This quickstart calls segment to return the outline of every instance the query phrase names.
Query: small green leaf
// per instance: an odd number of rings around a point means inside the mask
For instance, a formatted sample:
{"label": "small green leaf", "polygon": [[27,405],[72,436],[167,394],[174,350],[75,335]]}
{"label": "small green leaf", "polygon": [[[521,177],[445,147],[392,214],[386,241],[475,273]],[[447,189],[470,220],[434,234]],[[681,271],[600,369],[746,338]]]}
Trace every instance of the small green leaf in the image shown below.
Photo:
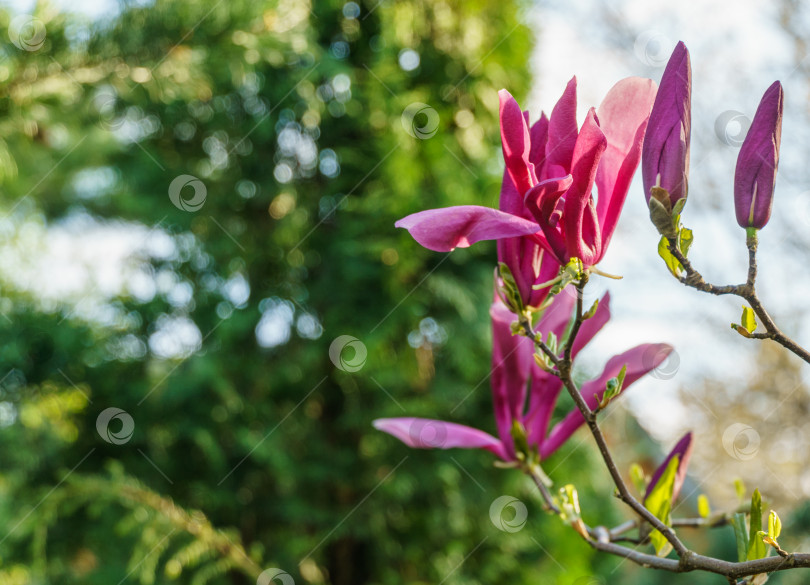
{"label": "small green leaf", "polygon": [[577,490],[573,484],[568,484],[559,489],[559,498],[561,511],[560,515],[563,521],[568,523],[572,523],[580,518],[581,514],[578,498]]}
{"label": "small green leaf", "polygon": [[515,314],[519,314],[523,311],[524,307],[519,291],[518,287],[509,267],[504,262],[498,262],[497,273],[500,278],[495,280],[498,284],[497,289],[502,299],[508,308]]}
{"label": "small green leaf", "polygon": [[630,478],[639,494],[645,494],[647,489],[648,479],[642,467],[637,463],[633,463],[630,468]]}
{"label": "small green leaf", "polygon": [[757,329],[757,324],[753,310],[749,307],[743,306],[743,310],[741,320],[741,324],[749,333],[753,333]]}
{"label": "small green leaf", "polygon": [[664,260],[667,267],[673,276],[680,279],[683,269],[680,263],[671,253],[668,246],[668,239],[663,235],[658,246],[658,255]]}
{"label": "small green leaf", "polygon": [[686,203],[687,198],[683,197],[677,201],[673,207],[672,212],[673,217],[680,215]]}
{"label": "small green leaf", "polygon": [[[680,457],[676,454],[670,461],[649,495],[644,502],[645,507],[667,526],[671,524],[670,515],[675,478],[677,473]],[[653,530],[650,535],[650,539],[655,548],[657,556],[663,557],[669,554],[672,547],[663,535],[657,530]]]}
{"label": "small green leaf", "polygon": [[617,376],[608,380],[606,384],[606,388],[601,400],[598,399],[598,395],[596,395],[598,400],[598,410],[605,408],[609,403],[613,399],[621,393],[626,373],[627,366],[625,364]]}
{"label": "small green leaf", "polygon": [[705,494],[700,494],[697,501],[698,511],[699,515],[703,518],[708,518],[711,514],[711,510],[708,498]]}
{"label": "small green leaf", "polygon": [[778,515],[775,511],[771,510],[769,514],[768,523],[768,535],[773,541],[777,540],[781,533],[782,525],[781,520]]}
{"label": "small green leaf", "polygon": [[594,316],[595,313],[598,308],[599,302],[597,298],[588,310],[583,316],[583,320],[586,320]]}
{"label": "small green leaf", "polygon": [[743,562],[747,560],[748,542],[748,530],[746,524],[745,513],[735,513],[732,519],[736,540],[738,560],[739,562]]}
{"label": "small green leaf", "polygon": [[685,228],[681,228],[679,232],[678,239],[678,247],[684,257],[688,256],[688,253],[694,239],[692,230]]}
{"label": "small green leaf", "polygon": [[747,556],[747,560],[755,560],[763,558],[768,555],[768,549],[759,534],[762,530],[762,507],[761,494],[757,488],[752,495],[749,522],[749,546]]}
{"label": "small green leaf", "polygon": [[547,337],[546,344],[552,353],[558,353],[558,348],[559,348],[557,336],[553,331],[549,331]]}
{"label": "small green leaf", "polygon": [[673,219],[672,208],[669,194],[665,189],[655,186],[650,189],[651,195],[649,202],[649,209],[650,219],[662,236],[675,237],[677,234]]}
{"label": "small green leaf", "polygon": [[512,422],[511,433],[513,440],[516,454],[519,458],[517,459],[526,460],[531,453],[527,438],[526,428],[518,421],[516,420]]}
{"label": "small green leaf", "polygon": [[734,483],[736,494],[741,505],[745,500],[746,488],[742,480],[737,478]]}

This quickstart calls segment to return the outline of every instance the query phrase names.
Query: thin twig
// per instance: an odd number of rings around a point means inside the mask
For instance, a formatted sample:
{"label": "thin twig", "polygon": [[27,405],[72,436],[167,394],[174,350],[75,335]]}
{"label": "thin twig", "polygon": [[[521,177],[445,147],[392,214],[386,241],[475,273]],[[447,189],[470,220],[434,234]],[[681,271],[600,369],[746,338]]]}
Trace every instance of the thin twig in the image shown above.
{"label": "thin twig", "polygon": [[691,263],[678,248],[676,238],[667,238],[669,252],[675,257],[684,269],[685,275],[680,277],[679,281],[685,285],[698,290],[719,296],[724,295],[734,295],[746,300],[766,330],[764,333],[752,334],[748,337],[756,339],[770,339],[778,343],[802,359],[805,363],[810,363],[810,353],[782,332],[762,304],[756,291],[755,284],[757,272],[756,255],[758,243],[756,235],[752,234],[747,239],[747,245],[749,254],[749,266],[746,284],[717,286],[706,282],[702,274],[695,269]]}

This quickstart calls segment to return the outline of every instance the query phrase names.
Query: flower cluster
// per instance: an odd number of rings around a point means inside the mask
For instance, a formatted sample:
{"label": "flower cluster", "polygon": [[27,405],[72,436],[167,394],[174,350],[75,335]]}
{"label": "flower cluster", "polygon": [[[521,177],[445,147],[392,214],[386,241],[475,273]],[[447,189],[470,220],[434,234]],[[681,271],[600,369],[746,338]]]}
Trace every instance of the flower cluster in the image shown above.
{"label": "flower cluster", "polygon": [[[571,80],[548,118],[544,113],[533,125],[507,90],[500,91],[500,122],[505,171],[498,209],[470,205],[421,211],[396,222],[425,247],[437,251],[447,251],[489,239],[498,240],[498,259],[518,298],[506,304],[497,298],[490,309],[493,335],[492,391],[498,438],[479,430],[449,422],[417,418],[379,419],[374,425],[416,448],[483,448],[505,461],[516,462],[522,445],[542,460],[552,454],[585,422],[579,410],[575,409],[550,429],[552,413],[563,384],[560,378],[543,370],[534,358],[534,341],[513,334],[514,313],[523,308],[544,308],[535,333],[561,340],[572,317],[575,300],[571,294],[561,294],[546,302],[551,287],[542,285],[556,278],[562,266],[576,259],[585,269],[601,261],[616,227],[634,173],[640,161],[643,139],[656,93],[656,84],[650,80],[632,77],[615,84],[597,110],[591,107],[581,127],[576,122],[576,78]],[[601,401],[609,381],[622,374],[624,389],[660,364],[672,349],[666,344],[644,344],[611,358],[600,376],[582,385],[581,392],[592,409]],[[572,348],[573,358],[610,318],[608,295],[581,328]],[[599,197],[592,195],[595,186]]]}

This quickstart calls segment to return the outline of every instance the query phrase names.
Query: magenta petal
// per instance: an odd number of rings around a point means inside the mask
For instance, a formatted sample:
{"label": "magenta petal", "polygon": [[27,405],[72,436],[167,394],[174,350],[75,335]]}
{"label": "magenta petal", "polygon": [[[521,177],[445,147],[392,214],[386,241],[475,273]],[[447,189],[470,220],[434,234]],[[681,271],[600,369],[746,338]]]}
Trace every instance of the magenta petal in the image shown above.
{"label": "magenta petal", "polygon": [[766,225],[770,217],[779,156],[783,108],[783,93],[781,83],[777,80],[768,89],[763,96],[739,153],[735,173],[734,194],[737,223],[743,228],[752,227],[760,229]]}
{"label": "magenta petal", "polygon": [[642,176],[646,200],[649,202],[651,195],[650,189],[657,184],[668,191],[673,205],[679,200],[687,196],[691,126],[691,68],[688,50],[683,42],[679,42],[673,51],[663,74],[650,116],[642,149]]}
{"label": "magenta petal", "polygon": [[493,345],[491,382],[493,395],[493,405],[499,437],[511,455],[512,449],[511,429],[513,422],[522,420],[523,408],[525,404],[527,385],[533,357],[533,346],[528,338],[511,334],[511,323],[517,319],[499,299],[491,305],[490,312],[492,321]]}
{"label": "magenta petal", "polygon": [[673,501],[677,498],[686,476],[686,472],[693,447],[692,437],[692,433],[690,432],[683,437],[678,442],[660,466],[656,470],[648,486],[644,499],[645,501],[649,497],[657,483],[673,457],[677,455],[679,456],[678,468],[676,474],[672,498]]}
{"label": "magenta petal", "polygon": [[374,427],[395,437],[410,447],[425,449],[475,448],[488,450],[503,460],[509,460],[501,442],[487,433],[467,426],[438,420],[412,417],[378,419],[373,421]]}
{"label": "magenta petal", "polygon": [[594,109],[591,107],[581,129],[574,149],[571,173],[573,180],[572,186],[565,195],[564,220],[566,244],[569,256],[580,258],[586,266],[593,264],[593,260],[598,253],[600,244],[598,238],[592,242],[593,246],[583,240],[583,235],[586,223],[585,215],[590,212],[591,195],[594,181],[600,159],[606,148],[606,138],[599,126]]}
{"label": "magenta petal", "polygon": [[546,145],[546,170],[545,177],[560,176],[571,173],[571,163],[578,134],[576,118],[576,77],[573,77],[568,83],[562,96],[558,101],[553,109],[549,120],[548,133],[548,141]]}
{"label": "magenta petal", "polygon": [[541,170],[545,161],[546,145],[548,141],[549,125],[549,120],[542,112],[540,119],[531,126],[530,131],[531,146],[529,160],[535,166],[535,171],[538,177],[541,175]]}
{"label": "magenta petal", "polygon": [[529,235],[539,231],[539,226],[532,221],[491,208],[471,205],[426,210],[412,214],[396,222],[394,226],[407,229],[417,242],[426,248],[441,252],[451,251],[457,247],[467,247],[479,241]]}
{"label": "magenta petal", "polygon": [[598,191],[597,214],[601,229],[602,251],[606,250],[619,218],[634,174],[640,161],[643,139],[656,93],[656,85],[652,80],[636,77],[629,77],[618,82],[608,93],[598,110],[599,124],[607,139],[607,147],[600,161],[596,177]]}
{"label": "magenta petal", "polygon": [[552,178],[541,182],[526,193],[524,201],[525,206],[537,221],[539,226],[543,231],[548,250],[561,265],[569,260],[565,240],[559,227],[558,204],[562,196],[570,187],[573,181],[571,174],[561,177]]}
{"label": "magenta petal", "polygon": [[[605,391],[607,381],[618,375],[625,363],[627,367],[622,394],[636,381],[662,363],[671,352],[673,348],[667,344],[642,344],[610,359],[599,377],[582,385],[580,391],[587,404],[593,409],[596,405],[597,397],[601,398]],[[545,458],[555,451],[585,422],[578,409],[574,409],[554,427],[541,447],[540,451],[541,457]]]}
{"label": "magenta petal", "polygon": [[563,387],[562,381],[558,377],[543,371],[535,362],[532,366],[532,374],[530,386],[530,399],[528,412],[524,419],[523,423],[527,431],[529,444],[542,446],[559,394]]}
{"label": "magenta petal", "polygon": [[531,188],[534,171],[529,159],[531,147],[529,129],[524,114],[515,100],[507,90],[499,90],[500,110],[500,120],[503,154],[506,167],[519,193],[523,194]]}

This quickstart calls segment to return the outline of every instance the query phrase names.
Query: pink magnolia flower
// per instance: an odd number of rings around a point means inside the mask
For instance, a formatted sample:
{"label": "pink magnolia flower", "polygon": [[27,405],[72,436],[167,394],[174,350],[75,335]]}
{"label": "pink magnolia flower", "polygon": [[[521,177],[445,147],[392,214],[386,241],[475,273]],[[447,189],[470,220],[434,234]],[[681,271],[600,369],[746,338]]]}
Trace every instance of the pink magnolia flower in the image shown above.
{"label": "pink magnolia flower", "polygon": [[[493,331],[493,363],[491,381],[497,438],[484,431],[458,424],[439,420],[410,417],[378,419],[373,423],[376,428],[390,434],[413,448],[471,448],[488,450],[504,461],[516,461],[516,453],[511,431],[514,421],[520,422],[526,430],[529,445],[538,449],[541,459],[546,458],[559,448],[585,421],[576,408],[549,430],[552,414],[562,386],[560,379],[542,370],[535,361],[533,343],[526,337],[512,335],[510,326],[515,316],[498,300],[490,309]],[[607,382],[618,375],[623,366],[627,366],[624,389],[655,368],[666,358],[672,348],[665,344],[644,344],[611,358],[599,377],[581,385],[581,394],[593,409],[605,391]],[[545,336],[550,332],[561,337],[571,317],[575,302],[573,295],[559,294],[546,310],[536,329]],[[572,350],[574,357],[610,319],[609,295],[605,295],[593,317],[583,323]]]}
{"label": "pink magnolia flower", "polygon": [[735,173],[734,192],[736,216],[739,226],[746,228],[750,227],[761,229],[766,225],[770,217],[779,156],[783,108],[783,90],[780,82],[776,81],[768,89],[763,96],[739,153]]}
{"label": "pink magnolia flower", "polygon": [[[572,79],[548,119],[544,115],[530,128],[527,115],[506,90],[499,92],[502,142],[506,171],[516,191],[523,200],[523,208],[501,206],[500,210],[471,205],[430,210],[413,214],[397,222],[397,227],[405,227],[420,244],[435,251],[450,251],[456,247],[466,247],[480,240],[510,238],[525,236],[544,247],[559,264],[566,264],[572,258],[579,258],[585,266],[595,265],[602,259],[615,229],[634,173],[639,163],[643,138],[657,88],[652,80],[633,77],[621,80],[608,93],[598,110],[591,108],[581,128],[576,124],[576,78]],[[592,193],[595,184],[599,193],[595,201]]]}

